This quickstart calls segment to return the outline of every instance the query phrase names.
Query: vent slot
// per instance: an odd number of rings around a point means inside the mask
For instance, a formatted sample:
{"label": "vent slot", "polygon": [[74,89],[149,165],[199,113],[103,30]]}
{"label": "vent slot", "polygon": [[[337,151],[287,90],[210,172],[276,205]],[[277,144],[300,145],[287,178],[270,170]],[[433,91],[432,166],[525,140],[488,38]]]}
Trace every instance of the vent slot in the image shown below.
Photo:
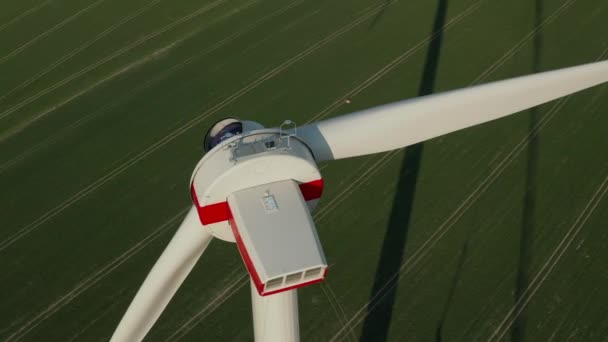
{"label": "vent slot", "polygon": [[291,274],[286,277],[285,285],[291,285],[297,283],[301,280],[302,276],[302,272],[298,272],[298,273]]}
{"label": "vent slot", "polygon": [[280,277],[272,279],[266,282],[266,290],[271,290],[276,289],[282,286],[283,282],[283,277]]}
{"label": "vent slot", "polygon": [[310,269],[305,272],[304,276],[304,280],[309,280],[321,278],[320,277],[322,271],[322,267],[318,267],[316,268]]}

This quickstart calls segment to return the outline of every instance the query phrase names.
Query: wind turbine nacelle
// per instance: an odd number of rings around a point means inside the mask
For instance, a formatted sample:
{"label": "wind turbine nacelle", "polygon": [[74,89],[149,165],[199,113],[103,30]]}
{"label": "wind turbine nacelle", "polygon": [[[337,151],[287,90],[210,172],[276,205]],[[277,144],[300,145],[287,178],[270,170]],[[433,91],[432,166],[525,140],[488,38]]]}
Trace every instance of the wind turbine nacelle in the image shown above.
{"label": "wind turbine nacelle", "polygon": [[309,210],[297,183],[292,180],[285,180],[238,191],[228,196],[230,223],[236,239],[239,250],[258,293],[263,296],[296,288],[322,281],[326,275],[327,263]]}
{"label": "wind turbine nacelle", "polygon": [[191,193],[201,224],[211,234],[225,241],[236,242],[245,264],[260,295],[267,295],[318,282],[325,278],[327,264],[310,213],[316,205],[322,193],[323,181],[313,156],[307,145],[294,135],[287,134],[281,129],[254,129],[247,131],[248,127],[262,127],[256,123],[246,123],[231,118],[218,122],[209,132],[205,140],[205,148],[209,150],[196,167],[191,178]]}

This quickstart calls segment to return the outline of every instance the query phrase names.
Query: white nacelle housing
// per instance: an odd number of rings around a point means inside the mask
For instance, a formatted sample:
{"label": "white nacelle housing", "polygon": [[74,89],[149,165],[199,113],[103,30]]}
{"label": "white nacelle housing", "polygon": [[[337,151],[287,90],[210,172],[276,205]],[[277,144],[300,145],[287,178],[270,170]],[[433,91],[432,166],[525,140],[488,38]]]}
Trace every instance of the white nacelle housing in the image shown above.
{"label": "white nacelle housing", "polygon": [[240,252],[255,285],[260,295],[266,295],[314,283],[323,280],[327,265],[308,207],[297,184],[292,180],[286,180],[250,188],[233,193],[228,196],[229,207],[232,215],[231,225]]}
{"label": "white nacelle housing", "polygon": [[227,241],[236,242],[249,272],[260,295],[279,292],[320,281],[324,278],[327,267],[310,213],[322,195],[323,183],[317,165],[307,145],[294,136],[289,136],[276,129],[263,129],[227,138],[211,149],[203,158],[196,167],[191,180],[191,194],[203,227],[214,236]]}

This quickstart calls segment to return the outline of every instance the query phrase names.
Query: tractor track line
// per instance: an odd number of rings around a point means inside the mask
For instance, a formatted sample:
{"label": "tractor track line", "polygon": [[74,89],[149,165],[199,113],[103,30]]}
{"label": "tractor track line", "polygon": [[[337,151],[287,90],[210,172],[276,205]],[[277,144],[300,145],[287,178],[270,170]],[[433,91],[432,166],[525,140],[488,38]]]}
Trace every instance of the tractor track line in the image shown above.
{"label": "tractor track line", "polygon": [[[330,105],[314,116],[307,123],[313,122],[323,118],[344,104],[344,100],[352,97],[367,89],[400,64],[429,44],[438,35],[434,34],[429,36],[393,60],[345,95],[339,98]],[[315,220],[321,220],[343,201],[353,192],[355,191],[360,184],[365,182],[384,167],[391,159],[401,152],[401,150],[394,150],[385,154],[345,188],[326,205],[314,215]],[[480,6],[482,1],[478,1],[466,10],[449,21],[443,28],[444,31],[448,29],[470,15]]]}
{"label": "tractor track line", "polygon": [[249,276],[247,272],[244,272],[228,286],[217,296],[196,314],[189,319],[172,333],[164,342],[172,341],[176,341],[180,339],[193,329],[198,324],[212,313],[248,283],[249,283]]}
{"label": "tractor track line", "polygon": [[93,9],[107,0],[98,0],[64,20],[47,30],[43,33],[35,37],[29,41],[0,59],[0,65],[4,63],[7,60],[16,55],[25,49],[39,40],[51,34],[79,17],[83,14]]}
{"label": "tractor track line", "polygon": [[24,160],[41,149],[49,146],[55,143],[69,133],[69,132],[74,130],[85,124],[102,113],[129,99],[133,95],[150,85],[148,80],[144,85],[137,87],[118,99],[106,104],[100,108],[87,114],[51,135],[40,142],[30,147],[16,156],[0,164],[0,174]]}
{"label": "tractor track line", "polygon": [[205,49],[179,63],[167,70],[169,72],[177,71],[197,60],[233,41],[244,34],[254,29],[266,21],[302,3],[305,0],[295,0],[284,7],[272,12],[253,23],[231,34],[225,38]]}
{"label": "tractor track line", "polygon": [[[370,77],[369,81],[365,81],[368,84],[358,89],[350,92],[345,96],[337,100],[330,106],[310,120],[311,121],[323,117],[336,108],[338,108],[343,102],[345,98],[347,98],[353,94],[357,94],[372,84],[393,68],[399,63],[407,58],[408,53],[406,51],[404,58],[397,58],[402,61],[395,63],[389,63],[389,66],[380,70],[385,70],[384,73],[380,72]],[[357,179],[354,183],[358,183],[363,182],[370,178],[374,174],[396,155],[400,151],[393,151],[386,154],[376,162]],[[345,199],[337,200],[335,199],[331,202],[315,215],[315,220],[320,220],[330,212],[327,208],[334,208]],[[479,1],[472,6],[460,15],[456,17],[444,27],[448,27],[456,23],[474,11],[479,6],[482,1]],[[341,194],[337,197],[347,197],[356,189],[352,183],[351,185],[341,192]],[[433,39],[432,35],[423,43],[422,47]],[[553,114],[554,114],[562,108],[556,104],[554,108],[557,108]],[[500,59],[492,65],[491,68],[495,68],[499,63]],[[347,327],[352,330],[348,323],[347,324],[341,331],[342,331]],[[515,50],[521,49],[522,45]],[[514,54],[510,54],[508,59]],[[548,120],[544,121],[545,125],[548,121]],[[421,47],[417,49],[415,48],[417,52]],[[464,214],[463,212],[458,218]],[[549,117],[549,114],[545,115]],[[538,126],[542,124],[540,122]],[[539,130],[534,132],[541,131]],[[498,174],[502,173],[502,171]],[[352,322],[352,318],[350,322]],[[575,1],[577,0],[570,0]]]}
{"label": "tractor track line", "polygon": [[[344,100],[355,96],[362,92],[406,60],[426,46],[439,36],[436,33],[429,36],[393,60],[363,82],[357,87],[335,101],[329,106],[311,118],[307,123],[319,120],[343,105]],[[396,150],[385,154],[368,168],[356,179],[352,182],[319,211],[314,215],[314,219],[318,221],[322,220],[325,216],[331,212],[357,189],[359,185],[366,182],[392,160],[402,150]],[[478,9],[483,1],[478,1],[471,6],[466,10],[450,20],[442,29],[445,31],[465,18]],[[346,318],[346,314],[337,297],[332,291],[335,303],[342,314],[339,314],[331,299],[328,295],[327,291],[323,289],[339,320],[342,324]],[[353,340],[357,340],[354,331],[347,320],[343,326],[348,328],[349,335]]]}
{"label": "tractor track line", "polygon": [[53,2],[53,0],[47,0],[18,15],[18,16],[5,23],[1,25],[0,26],[0,32],[1,32],[8,27],[22,19],[27,16],[39,10]]}
{"label": "tractor track line", "polygon": [[[455,18],[446,25],[446,27],[450,27],[447,25],[450,25],[458,21],[458,17],[462,16],[463,14],[467,13],[477,5],[478,4],[476,4],[464,13]],[[390,157],[394,156],[397,153],[395,153],[391,156],[387,156],[388,154],[382,157],[380,161],[380,162],[384,161],[385,162],[379,165],[381,166],[390,160]],[[377,170],[377,167],[367,169],[366,173],[371,170],[373,170],[369,176],[364,178],[367,179]],[[357,94],[364,89],[368,87],[366,86],[364,87],[360,87],[358,91],[355,93]],[[326,215],[320,215],[319,219],[323,218]],[[375,80],[372,82],[368,83],[368,86],[372,84]],[[430,42],[432,38],[430,36],[428,40]],[[296,1],[294,5],[300,2],[301,1]],[[385,70],[389,70],[393,68],[387,68],[389,69],[385,69]],[[378,162],[376,162],[375,165],[378,166]],[[345,193],[348,189],[344,191],[341,193]],[[322,214],[324,212],[322,211],[318,213]],[[401,60],[405,60],[402,57]],[[378,77],[374,79],[378,79],[380,77]],[[327,110],[328,113],[331,110]],[[363,177],[359,177],[360,180]],[[335,207],[338,203],[332,207]],[[239,288],[243,286],[242,284]],[[387,72],[389,71],[385,71],[385,73]],[[351,190],[351,192],[349,194],[353,192]],[[396,64],[391,64],[394,65]],[[330,204],[331,206],[331,201]]]}
{"label": "tractor track line", "polygon": [[[155,229],[150,235],[140,241],[123,253],[123,254],[82,281],[72,290],[63,296],[22,326],[8,338],[7,342],[9,342],[11,338],[20,339],[59,310],[67,305],[82,293],[103,279],[112,272],[142,250],[149,244],[168,231],[177,220],[182,217],[189,208],[182,210],[159,228]],[[196,316],[205,315],[198,321],[202,321],[210,312],[206,312],[211,308],[211,312],[220,305],[206,307]],[[247,282],[246,281],[241,284],[235,290],[228,293],[228,297],[221,300],[222,304],[226,300],[239,289],[243,287]],[[228,286],[232,289],[236,284],[244,279],[240,278]],[[183,326],[190,325],[196,318],[195,316]],[[177,330],[170,338],[178,334]],[[181,327],[178,331],[185,328]],[[218,301],[217,297],[214,301]]]}
{"label": "tractor track line", "polygon": [[[128,92],[98,109],[87,114],[56,132],[56,133],[50,136],[19,154],[19,155],[0,164],[0,174],[11,167],[25,159],[30,155],[45,147],[48,147],[56,142],[66,135],[98,116],[112,108],[128,100],[139,92],[144,90],[161,79],[159,76],[167,76],[163,73],[132,89]],[[0,140],[2,140],[1,135]]]}
{"label": "tractor track line", "polygon": [[114,260],[91,275],[81,282],[69,292],[65,294],[46,308],[17,329],[16,331],[6,338],[6,342],[18,341],[59,310],[70,303],[81,294],[96,284],[139,252],[151,243],[170,230],[178,220],[182,218],[190,207],[190,205],[175,215],[156,229],[146,237],[131,247]]}
{"label": "tractor track line", "polygon": [[[159,53],[162,49],[160,49],[149,55],[125,66],[118,70],[116,70],[112,73],[83,89],[77,92],[77,93],[55,105],[21,122],[5,131],[0,134],[0,143],[1,143],[11,138],[58,108],[68,103],[91,90],[114,78],[126,73],[143,65],[156,57],[155,55]],[[4,164],[0,169],[0,173],[4,167]],[[68,127],[72,126],[74,124],[70,124]]]}
{"label": "tractor track line", "polygon": [[[192,329],[203,320],[220,305],[228,299],[249,282],[247,274],[243,274],[243,278],[234,281],[228,288],[233,290],[222,295],[220,301],[217,305],[212,305],[213,302],[206,306],[203,310],[193,317],[183,325],[172,335],[165,341],[167,341],[179,339]],[[308,51],[317,46],[320,47],[330,38],[332,40],[349,30],[353,27],[358,25],[374,15],[382,9],[383,5],[377,5],[375,6],[371,6],[364,10],[362,16],[341,29],[312,46],[303,52]],[[297,59],[296,61],[302,58],[298,55],[283,64],[287,64],[291,60]],[[259,80],[265,77],[263,76],[262,76]],[[217,298],[214,302],[218,300]]]}
{"label": "tractor track line", "polygon": [[[481,196],[520,154],[527,146],[532,137],[536,136],[544,127],[561,109],[567,101],[562,99],[555,104],[549,113],[547,113],[535,127],[533,131],[526,135],[510,152],[470,194],[465,199],[432,234],[408,259],[400,268],[370,300],[360,309],[355,313],[349,322],[349,324],[356,326],[364,319],[363,313],[374,309],[394,281],[398,278],[400,279],[407,274],[429,253],[431,248],[441,239]],[[335,341],[345,328],[341,328],[330,341]]]}
{"label": "tractor track line", "polygon": [[543,265],[523,294],[511,309],[487,341],[500,341],[509,330],[511,326],[539,289],[566,252],[580,231],[594,212],[608,191],[608,176],[606,176],[583,210],[569,229],[551,255]]}
{"label": "tractor track line", "polygon": [[[391,71],[400,64],[429,44],[438,35],[434,34],[426,38],[386,65],[354,89],[350,91],[345,95],[339,98],[330,105],[310,119],[307,123],[313,122],[323,118],[338,108],[343,105],[345,99],[351,98],[365,90]],[[401,150],[394,150],[385,154],[362,173],[327,204],[314,215],[315,220],[320,221],[351,194],[356,190],[360,184],[365,182],[384,167],[391,159],[401,152]],[[451,20],[442,28],[446,30],[474,12],[480,6],[481,0]]]}
{"label": "tractor track line", "polygon": [[[0,134],[0,143],[8,139],[22,131],[43,117],[70,102],[103,84],[123,74],[128,72],[164,55],[168,51],[185,40],[208,27],[206,26],[190,33],[169,44],[164,46],[133,62],[115,71],[69,97],[20,123],[6,131]],[[232,11],[226,16],[220,17],[220,21],[258,2],[260,0],[252,0],[247,4]]]}
{"label": "tractor track line", "polygon": [[333,197],[333,199],[317,212],[313,215],[313,219],[320,222],[325,216],[329,214],[341,203],[356,190],[357,190],[359,185],[366,182],[395,156],[401,151],[397,150],[386,153],[376,161],[356,179],[352,182],[337,195]]}
{"label": "tractor track line", "polygon": [[508,51],[489,68],[487,69],[474,80],[472,84],[478,84],[484,81],[488,76],[499,68],[518,52],[530,41],[541,32],[543,28],[553,22],[570,8],[577,0],[568,0],[548,17],[539,24],[535,29],[531,31]]}
{"label": "tractor track line", "polygon": [[[222,303],[239,289],[247,283],[245,280],[244,282],[242,282],[238,288],[230,293],[227,297],[222,300]],[[554,113],[554,114],[562,108],[560,106]],[[216,305],[211,311],[215,310],[219,305]],[[200,319],[201,320],[203,320],[208,314],[205,315],[205,316]],[[498,66],[502,65],[504,63],[504,59],[503,61]],[[184,334],[182,334],[177,338],[181,338]],[[543,127],[540,127],[539,130],[534,132],[538,133],[538,131]],[[205,312],[208,310],[204,310],[201,312]],[[495,63],[496,66],[499,63]],[[337,102],[339,103],[343,102],[341,101]],[[234,286],[236,284],[234,284],[230,286]],[[544,122],[547,123],[548,121],[548,120]],[[191,319],[189,322],[190,322],[193,320]],[[551,21],[547,21],[547,23],[549,22]],[[499,174],[503,172],[501,170],[501,172]],[[191,328],[187,330],[189,331]],[[171,336],[175,336],[175,334]],[[520,48],[516,49],[519,50],[519,49]],[[337,107],[340,105],[336,106]],[[538,125],[540,126],[540,124]],[[245,274],[244,276],[246,276]],[[548,114],[547,115],[548,117]],[[527,143],[526,144],[527,146]],[[327,293],[326,294],[327,296]],[[335,294],[334,295],[335,297]],[[334,309],[335,311],[335,308]]]}
{"label": "tractor track line", "polygon": [[[344,101],[359,94],[387,74],[393,70],[402,63],[426,47],[439,36],[439,33],[435,33],[430,35],[394,59],[371,76],[363,82],[327,107],[309,119],[306,124],[322,119],[338,108],[344,105]],[[480,0],[471,5],[470,7],[455,17],[451,19],[442,27],[442,31],[446,31],[476,11],[484,0]]]}
{"label": "tractor track line", "polygon": [[[24,325],[9,337],[10,338],[14,335],[18,335],[17,338],[21,338],[44,320],[66,305],[83,292],[89,288],[100,280],[131,257],[136,254],[147,245],[167,230],[169,228],[163,226],[155,231],[148,237],[139,242],[115,261],[90,276],[73,290],[65,295],[42,312],[38,314],[35,318]],[[164,225],[169,225],[176,219],[183,215],[185,211],[182,211]],[[291,4],[295,4],[299,3],[303,0],[298,0]],[[85,283],[87,284],[85,289],[81,285]],[[99,273],[103,276],[98,277]],[[236,282],[231,285],[232,287]]]}
{"label": "tractor track line", "polygon": [[[311,118],[306,124],[323,118],[344,104],[344,100],[352,97],[362,92],[393,70],[393,69],[426,46],[432,41],[437,38],[438,34],[434,34],[427,37],[390,62],[359,85],[345,95],[337,99],[333,103]],[[315,220],[321,220],[354,191],[360,183],[365,182],[401,151],[402,150],[395,150],[384,154],[384,155],[360,175],[357,179],[352,182],[319,211],[315,215]],[[460,14],[450,20],[442,29],[447,30],[474,12],[481,4],[483,0],[475,3]]]}
{"label": "tractor track line", "polygon": [[[350,195],[355,189],[353,189],[353,183],[359,183],[367,180],[385,164],[393,158],[399,151],[394,151],[384,155],[369,168],[343,191],[342,191],[338,197],[342,200],[337,200],[335,199],[327,205],[320,211],[314,215],[314,220],[321,220],[325,215],[331,211],[327,208],[334,208],[346,197]],[[336,303],[339,310],[343,313],[345,318],[345,313],[342,307],[336,299]],[[476,8],[478,3],[477,3],[462,14],[470,14],[470,10]],[[243,281],[238,287],[239,289],[245,285],[248,281]],[[197,324],[209,315],[207,314],[195,323]],[[385,73],[391,70],[393,68],[383,68]],[[237,291],[235,290],[226,298],[224,300],[228,299],[233,294]],[[456,18],[454,18],[454,23],[458,22],[460,15]],[[370,82],[366,87],[372,84],[374,82]],[[431,37],[426,39],[430,42]],[[181,338],[185,333],[178,336]],[[335,102],[338,102],[342,103],[339,100]],[[231,287],[235,285],[236,284],[232,284]],[[334,310],[337,309],[333,306]],[[354,332],[350,331],[353,335]],[[192,326],[188,331],[192,329]],[[338,315],[339,319],[340,315]]]}
{"label": "tractor track line", "polygon": [[128,94],[103,106],[102,108],[88,114],[84,117],[65,127],[58,132],[29,148],[17,156],[0,164],[0,174],[11,167],[25,159],[30,155],[45,147],[49,146],[71,131],[81,126],[102,113],[107,109],[111,108],[127,100],[138,92],[141,91],[154,84],[161,81],[175,72],[190,64],[196,59],[200,58],[216,50],[255,28],[264,22],[302,3],[305,0],[297,0],[261,18],[254,23],[232,34],[194,56],[192,56],[166,70],[132,90]]}
{"label": "tractor track line", "polygon": [[[595,108],[590,110],[594,111],[597,109],[597,106],[594,106],[597,102],[602,96],[602,91],[601,91],[597,93],[583,109],[583,112],[589,112],[591,106]],[[493,298],[496,298],[497,296],[498,291],[494,291],[496,292],[489,298],[488,302],[493,302]],[[507,274],[502,281],[499,283],[502,284],[507,280],[508,276]],[[473,324],[469,324],[469,328],[466,330],[469,331],[473,326]],[[476,319],[472,322],[476,322],[480,320]],[[538,238],[542,239],[542,235]],[[602,88],[606,87],[607,86],[602,86]]]}
{"label": "tractor track line", "polygon": [[295,63],[336,39],[373,16],[382,8],[382,4],[368,7],[361,16],[294,56],[239,90],[170,133],[115,169],[93,182],[88,186],[73,195],[57,206],[48,211],[33,222],[20,229],[0,243],[0,253],[26,235],[78,201],[102,186],[138,162],[206,119],[208,117],[216,113],[268,80],[279,74]]}
{"label": "tractor track line", "polygon": [[[499,341],[509,329],[551,272],[576,236],[593,212],[608,190],[608,175],[600,185],[581,213],[566,233],[556,248],[526,288],[521,296],[509,311],[503,320],[495,330],[488,340],[492,340],[502,329],[500,336],[495,340]],[[600,92],[591,100],[590,105],[596,102],[600,98],[602,93]],[[604,58],[608,55],[608,50],[607,48],[597,60],[598,61]],[[541,274],[549,267],[544,275]],[[533,291],[528,295],[529,290]]]}
{"label": "tractor track line", "polygon": [[[357,318],[369,307],[373,308],[382,297],[390,284],[397,276],[401,278],[419,262],[429,252],[423,250],[428,246],[433,247],[459,219],[476,201],[503,171],[528,144],[532,134],[536,135],[548,122],[565,104],[568,98],[561,98],[541,120],[531,133],[524,138],[479,185],[444,222],[402,266],[398,272],[382,287],[378,293],[358,311],[354,315],[349,322],[350,325],[356,318],[355,326],[361,322],[361,318]],[[491,70],[495,70],[504,63],[525,45],[519,41],[515,48],[510,49],[509,51],[482,73],[483,77],[477,77],[472,85],[482,82],[485,78],[491,74]],[[340,335],[346,327],[342,327],[332,338],[331,341],[335,341]],[[541,24],[544,25],[551,23],[556,17],[551,16]],[[528,41],[534,37],[527,35],[522,41]],[[562,7],[555,12],[563,13]],[[533,30],[534,34],[538,34],[539,30]],[[405,274],[400,273],[407,269]],[[517,155],[512,156],[515,151]],[[571,0],[571,3],[577,0]],[[454,219],[452,223],[449,222]]]}
{"label": "tractor track line", "polygon": [[[179,339],[192,329],[203,320],[221,304],[228,299],[249,282],[248,278],[246,278],[247,274],[243,274],[244,280],[239,279],[233,282],[228,288],[233,290],[222,295],[219,305],[207,306],[200,312],[192,318],[185,324],[181,327],[165,341]],[[345,27],[349,29],[359,24],[378,12],[379,12],[384,5],[378,6],[371,6],[362,12],[364,16],[360,18],[328,37],[335,37],[336,33],[344,31]],[[177,337],[178,331],[184,331],[178,335]],[[326,38],[322,41],[314,45],[322,43]],[[238,284],[240,280],[242,283]],[[214,302],[218,300],[217,298]]]}
{"label": "tractor track line", "polygon": [[[229,289],[237,286],[233,291],[227,292],[225,296],[222,296],[221,301],[218,305],[212,305],[213,302],[207,306],[200,312],[194,316],[166,340],[173,340],[177,335],[177,339],[181,338],[197,324],[203,320],[222,303],[229,298],[247,283],[247,278],[239,284],[240,279],[238,279],[229,286]],[[372,166],[381,166],[390,160],[394,156],[397,154],[396,152],[387,154],[381,158]],[[362,178],[367,179],[379,169],[376,167],[371,167],[363,175],[358,178],[360,182]],[[477,8],[478,2],[476,4],[463,13],[463,14],[468,15],[471,11],[471,9]],[[461,13],[453,22],[455,24],[459,19],[462,14]],[[339,305],[339,309],[345,314],[343,308]],[[321,218],[325,215],[314,215],[317,217]],[[344,194],[349,190],[347,189],[341,193]],[[339,202],[331,206],[335,207]],[[330,205],[336,202],[332,201]],[[353,192],[351,191],[345,196]],[[299,1],[294,2],[299,4]],[[343,195],[338,197],[344,197]],[[323,214],[321,210],[320,214]],[[216,299],[215,302],[220,299]],[[192,325],[195,320],[196,322]],[[372,84],[373,82],[368,84]]]}
{"label": "tractor track line", "polygon": [[[207,316],[220,306],[219,305],[215,305],[211,307],[211,312],[207,306],[200,312],[195,316],[197,317],[204,315],[195,321],[195,317],[190,320],[183,326],[178,329],[178,331],[184,330],[186,325],[190,325],[185,332],[182,333],[177,337],[178,339],[182,337],[199,323],[203,321]],[[229,285],[229,288],[233,288],[238,285],[238,287],[228,293],[227,293],[226,297],[221,299],[221,303],[220,304],[227,300],[241,288],[249,282],[249,278],[243,280],[239,279]],[[165,341],[174,341],[173,337],[177,334],[177,330],[170,338]],[[242,283],[238,284],[239,280]],[[343,310],[340,306],[340,310],[344,311]],[[192,321],[194,323],[192,326]]]}
{"label": "tractor track line", "polygon": [[84,333],[86,331],[91,327],[93,326],[111,311],[120,304],[120,301],[115,301],[101,311],[94,319],[90,321],[85,325],[80,328],[79,331],[68,340],[65,342],[82,341],[84,340],[80,338]]}
{"label": "tractor track line", "polygon": [[137,17],[163,0],[154,0],[144,6],[103,31],[95,36],[93,39],[89,40],[83,44],[62,57],[54,62],[44,70],[39,72],[23,82],[10,91],[0,96],[0,101],[1,101],[15,92],[26,87],[37,80],[50,72],[91,45],[110,34],[121,26]]}
{"label": "tractor track line", "polygon": [[[216,0],[216,1],[200,8],[196,11],[176,20],[122,48],[81,70],[56,83],[52,86],[48,87],[34,95],[9,108],[0,114],[0,120],[25,106],[48,94],[54,90],[76,79],[94,69],[142,44],[143,44],[177,26],[198,16],[229,0]],[[173,43],[168,45],[160,50],[173,47],[173,44],[181,42],[185,38],[180,38]],[[159,50],[157,49],[143,58],[156,54]],[[106,0],[97,0],[101,2]]]}
{"label": "tractor track line", "polygon": [[[428,244],[431,249],[464,214],[503,172],[506,168],[527,146],[530,140],[539,133],[549,122],[563,107],[567,103],[569,96],[558,100],[548,113],[542,118],[534,128],[500,163],[461,204],[423,244],[420,248],[416,250],[407,262],[402,265],[400,269],[370,301],[363,306],[353,317],[349,322],[350,323],[365,310],[369,307],[373,310],[379,300],[381,300],[390,282],[394,280],[397,276],[401,279],[406,274],[428,254],[428,250],[424,250]],[[344,329],[344,327],[331,339],[334,341]],[[355,326],[361,322],[362,318],[358,318]],[[404,274],[400,273],[406,271]]]}
{"label": "tractor track line", "polygon": [[[338,323],[345,325],[347,324],[348,318],[334,291],[333,291],[329,285],[328,280],[325,280],[320,284],[321,288],[329,302],[336,316],[340,322]],[[349,328],[348,334],[349,340],[354,342],[358,341],[357,337],[353,329]]]}

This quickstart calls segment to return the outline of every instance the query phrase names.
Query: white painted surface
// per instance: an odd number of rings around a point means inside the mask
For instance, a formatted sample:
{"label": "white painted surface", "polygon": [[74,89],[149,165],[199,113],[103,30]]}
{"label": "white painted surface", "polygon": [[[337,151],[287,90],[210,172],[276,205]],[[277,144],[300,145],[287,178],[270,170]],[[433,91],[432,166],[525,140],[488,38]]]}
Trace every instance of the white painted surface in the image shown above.
{"label": "white painted surface", "polygon": [[298,128],[298,136],[304,140],[312,150],[317,161],[345,158],[387,151],[407,146],[462,129],[500,118],[608,81],[608,61],[599,62],[501,81],[393,103],[330,119]]}
{"label": "white painted surface", "polygon": [[[272,289],[277,290],[309,282],[323,278],[324,271],[327,265],[323,251],[310,212],[297,184],[292,180],[286,180],[258,186],[233,193],[228,196],[228,201],[239,233],[253,265],[262,283],[272,279],[302,272],[301,278]],[[309,278],[304,277],[304,270],[321,269],[315,277]]]}
{"label": "white painted surface", "polygon": [[[259,139],[275,137],[279,135],[277,129],[265,129],[226,140],[205,155],[196,167],[191,179],[191,183],[194,187],[198,198],[199,205],[204,206],[226,201],[228,194],[262,184],[291,179],[299,183],[307,183],[321,178],[318,168],[310,151],[306,145],[297,139],[290,139],[290,149],[270,149],[234,160],[234,149],[231,144],[235,144],[239,142],[250,143]],[[235,242],[230,226],[227,221],[204,226],[208,231],[216,237],[226,241]],[[311,201],[308,206],[313,208],[317,201]]]}
{"label": "white painted surface", "polygon": [[297,290],[292,290],[268,296],[260,296],[257,292],[255,285],[251,282],[252,309],[253,313],[254,333],[256,342],[299,342],[299,324],[298,307]]}
{"label": "white painted surface", "polygon": [[161,314],[170,300],[187,276],[210,242],[212,237],[201,225],[195,208],[193,207],[189,212],[174,236],[148,275],[126,312],[111,338],[111,342],[138,342],[142,340]]}

